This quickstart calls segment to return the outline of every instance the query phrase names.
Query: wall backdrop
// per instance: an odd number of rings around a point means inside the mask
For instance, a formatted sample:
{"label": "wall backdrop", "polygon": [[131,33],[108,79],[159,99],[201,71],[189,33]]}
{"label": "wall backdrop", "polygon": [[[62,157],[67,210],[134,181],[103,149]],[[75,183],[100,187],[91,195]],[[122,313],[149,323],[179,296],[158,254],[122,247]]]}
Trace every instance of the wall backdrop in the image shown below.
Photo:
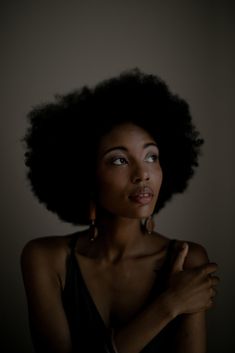
{"label": "wall backdrop", "polygon": [[0,294],[1,314],[1,345],[4,353],[32,353],[27,317],[26,302],[20,270],[20,253],[25,243],[30,239],[43,235],[64,234],[75,231],[75,227],[62,222],[54,215],[46,210],[32,195],[25,177],[25,170],[23,162],[23,150],[20,140],[24,134],[26,126],[26,113],[36,104],[53,99],[55,93],[62,94],[86,84],[91,85],[129,68],[138,67],[147,73],[157,74],[167,82],[171,89],[189,102],[194,121],[205,141],[200,167],[185,193],[175,197],[156,219],[156,226],[159,231],[169,236],[198,242],[205,246],[211,260],[218,263],[221,280],[216,307],[208,312],[209,353],[235,352],[234,335],[235,287],[233,271],[235,263],[234,190],[235,169],[234,164],[234,130],[235,52],[234,48],[235,30],[235,15],[233,1],[181,0],[176,1],[140,0],[110,1],[73,0],[9,1],[1,1],[0,22],[1,49],[0,82],[1,87],[0,146],[1,165],[0,176],[1,204],[0,208],[1,234],[1,290]]}

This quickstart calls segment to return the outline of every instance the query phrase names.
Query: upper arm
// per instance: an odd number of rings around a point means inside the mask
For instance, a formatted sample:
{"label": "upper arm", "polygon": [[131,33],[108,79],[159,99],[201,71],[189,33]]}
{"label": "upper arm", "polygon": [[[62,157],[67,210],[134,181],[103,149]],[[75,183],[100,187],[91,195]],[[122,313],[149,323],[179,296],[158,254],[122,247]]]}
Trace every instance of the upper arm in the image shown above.
{"label": "upper arm", "polygon": [[206,250],[202,245],[192,242],[188,242],[189,248],[188,255],[186,258],[184,266],[185,269],[190,269],[201,266],[209,262],[209,260],[208,255]]}
{"label": "upper arm", "polygon": [[59,279],[57,274],[50,264],[48,256],[48,251],[39,239],[37,240],[33,240],[26,244],[21,255],[21,266],[23,279],[27,300],[30,325],[33,341],[36,351],[46,353],[46,352],[67,353],[71,352],[71,340],[68,325],[62,303]]}
{"label": "upper arm", "polygon": [[[181,353],[181,352],[196,353],[206,353],[206,322],[205,311],[204,311],[193,314],[185,314],[178,317],[176,321],[176,342],[177,349],[174,351]],[[189,248],[188,254],[185,260],[184,267],[185,270],[190,269],[201,266],[209,262],[208,254],[205,248],[201,245],[192,242],[188,242]]]}

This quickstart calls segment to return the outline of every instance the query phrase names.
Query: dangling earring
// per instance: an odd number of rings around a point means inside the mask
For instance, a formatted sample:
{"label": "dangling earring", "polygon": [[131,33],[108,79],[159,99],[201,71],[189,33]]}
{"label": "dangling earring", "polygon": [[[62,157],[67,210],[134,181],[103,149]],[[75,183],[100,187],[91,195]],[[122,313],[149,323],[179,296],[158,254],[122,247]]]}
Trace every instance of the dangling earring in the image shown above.
{"label": "dangling earring", "polygon": [[92,242],[97,238],[98,234],[98,230],[96,224],[96,206],[94,202],[92,200],[90,203],[90,220],[89,237],[90,241],[92,241]]}
{"label": "dangling earring", "polygon": [[144,228],[146,232],[150,235],[151,235],[154,229],[154,222],[151,215],[147,218],[146,219],[144,223]]}

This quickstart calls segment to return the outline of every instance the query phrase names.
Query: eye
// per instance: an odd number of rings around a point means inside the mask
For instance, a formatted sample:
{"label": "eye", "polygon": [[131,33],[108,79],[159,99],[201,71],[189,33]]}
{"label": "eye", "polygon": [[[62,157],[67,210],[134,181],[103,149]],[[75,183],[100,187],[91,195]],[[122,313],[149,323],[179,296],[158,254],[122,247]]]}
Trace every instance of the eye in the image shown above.
{"label": "eye", "polygon": [[158,155],[155,153],[150,153],[152,154],[148,154],[145,159],[147,162],[153,163],[157,161],[158,159]]}
{"label": "eye", "polygon": [[128,164],[127,160],[123,157],[115,157],[111,159],[111,163],[115,165],[121,165]]}

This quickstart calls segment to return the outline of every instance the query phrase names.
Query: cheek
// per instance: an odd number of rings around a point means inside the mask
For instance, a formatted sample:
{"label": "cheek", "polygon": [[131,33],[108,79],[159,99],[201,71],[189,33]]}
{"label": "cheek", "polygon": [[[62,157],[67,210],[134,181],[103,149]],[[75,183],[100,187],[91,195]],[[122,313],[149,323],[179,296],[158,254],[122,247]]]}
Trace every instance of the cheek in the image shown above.
{"label": "cheek", "polygon": [[99,182],[98,187],[97,201],[100,206],[108,211],[112,213],[117,213],[121,209],[122,209],[124,201],[126,197],[124,190],[125,190],[125,186],[122,186],[121,182],[120,180],[117,184],[116,179],[109,178],[111,179],[103,179]]}
{"label": "cheek", "polygon": [[151,178],[154,182],[156,186],[156,188],[160,188],[162,183],[163,178],[163,174],[162,169],[159,164],[157,167],[153,169],[151,174]]}
{"label": "cheek", "polygon": [[128,170],[126,169],[128,168],[117,167],[113,167],[107,166],[104,164],[105,165],[101,165],[99,169],[97,171],[96,178],[98,182],[98,185],[106,185],[110,186],[122,183],[122,179],[126,179]]}
{"label": "cheek", "polygon": [[161,186],[163,178],[163,174],[162,169],[160,169],[158,178],[160,185]]}
{"label": "cheek", "polygon": [[[99,194],[103,197],[109,197],[111,193],[114,197],[114,194],[120,195],[125,189],[126,185],[126,177],[125,173],[123,173],[121,169],[118,169],[114,171],[116,172],[106,172],[108,171],[102,173],[102,170],[100,171],[98,176],[97,177],[97,189]],[[99,175],[103,175],[100,178]]]}
{"label": "cheek", "polygon": [[123,180],[121,177],[118,181],[116,178],[112,178],[108,179],[104,179],[99,181],[98,186],[98,190],[99,194],[104,196],[106,197],[110,195],[110,194],[114,195],[114,194],[118,195],[122,194],[122,193],[125,188],[125,183],[124,185]]}

